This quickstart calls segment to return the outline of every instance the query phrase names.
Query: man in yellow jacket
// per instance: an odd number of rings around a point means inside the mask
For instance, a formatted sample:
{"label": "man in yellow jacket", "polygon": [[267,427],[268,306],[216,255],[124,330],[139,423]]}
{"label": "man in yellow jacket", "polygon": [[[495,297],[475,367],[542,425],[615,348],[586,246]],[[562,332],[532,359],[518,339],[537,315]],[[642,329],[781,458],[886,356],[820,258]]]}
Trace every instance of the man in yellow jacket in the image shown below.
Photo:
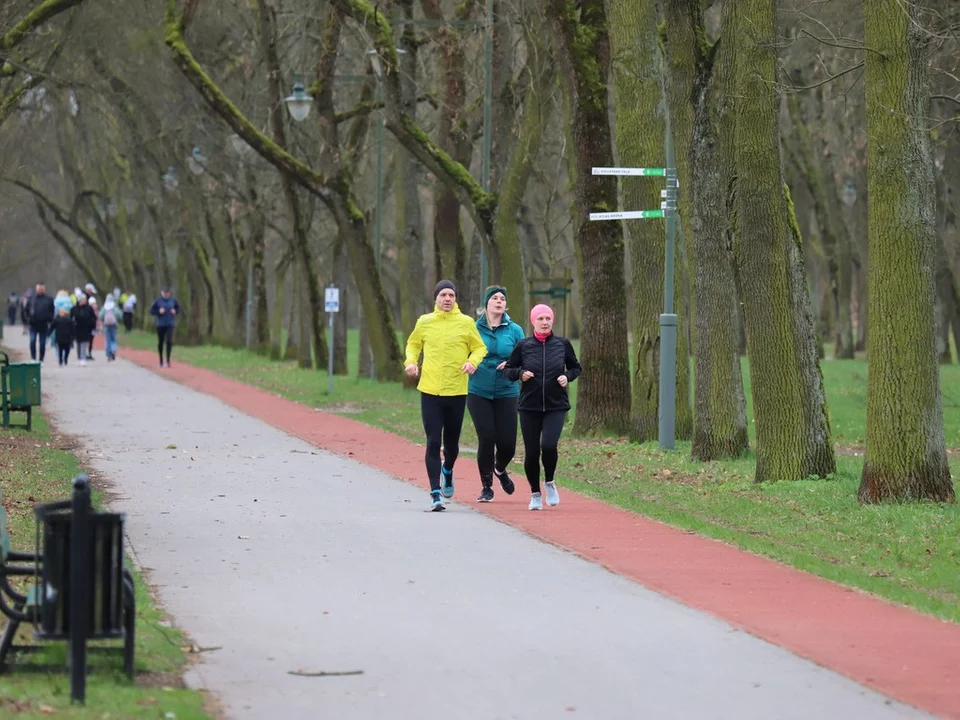
{"label": "man in yellow jacket", "polygon": [[[426,467],[431,489],[432,511],[444,511],[444,497],[451,498],[454,492],[453,470],[459,451],[459,442],[468,391],[468,376],[473,374],[488,351],[472,318],[461,313],[456,301],[456,288],[450,280],[442,280],[434,287],[435,309],[419,318],[406,346],[405,372],[410,376],[421,375],[418,386],[421,396],[421,415],[427,440],[425,457]],[[421,350],[423,354],[422,373],[417,364]],[[440,457],[441,444],[443,448],[443,463]]]}

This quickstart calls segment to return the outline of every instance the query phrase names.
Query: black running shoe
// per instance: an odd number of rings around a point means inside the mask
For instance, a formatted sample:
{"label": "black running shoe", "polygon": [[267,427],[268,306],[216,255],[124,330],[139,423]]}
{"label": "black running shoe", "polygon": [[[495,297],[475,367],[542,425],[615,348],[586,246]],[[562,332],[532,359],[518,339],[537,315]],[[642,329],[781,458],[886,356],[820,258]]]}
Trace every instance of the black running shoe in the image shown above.
{"label": "black running shoe", "polygon": [[514,483],[506,471],[500,472],[495,470],[495,474],[498,479],[503,490],[508,495],[514,494],[515,487]]}

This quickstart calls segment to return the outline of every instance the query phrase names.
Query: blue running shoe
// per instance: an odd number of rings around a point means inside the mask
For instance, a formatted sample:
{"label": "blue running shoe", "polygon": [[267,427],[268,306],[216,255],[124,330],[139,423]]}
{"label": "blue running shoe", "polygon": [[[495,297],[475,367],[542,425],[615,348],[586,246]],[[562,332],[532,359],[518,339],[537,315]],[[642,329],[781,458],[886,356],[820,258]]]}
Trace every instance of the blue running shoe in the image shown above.
{"label": "blue running shoe", "polygon": [[448,471],[445,467],[441,467],[441,483],[442,493],[445,498],[451,498],[454,494],[454,487],[453,470]]}
{"label": "blue running shoe", "polygon": [[445,506],[443,498],[440,491],[431,491],[432,502],[431,503],[431,510],[435,512],[441,511],[445,511]]}

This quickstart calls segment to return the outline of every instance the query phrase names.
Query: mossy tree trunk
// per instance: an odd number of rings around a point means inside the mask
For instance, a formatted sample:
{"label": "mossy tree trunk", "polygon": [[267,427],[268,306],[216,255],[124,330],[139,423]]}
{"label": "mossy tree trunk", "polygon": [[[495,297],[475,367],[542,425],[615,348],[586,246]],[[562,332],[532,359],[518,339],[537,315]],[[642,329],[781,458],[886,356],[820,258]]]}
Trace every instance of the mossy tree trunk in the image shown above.
{"label": "mossy tree trunk", "polygon": [[863,0],[866,61],[867,178],[868,184],[870,346],[865,459],[859,492],[861,502],[924,500],[953,501],[954,493],[946,452],[934,323],[936,242],[935,195],[931,150],[925,121],[929,117],[928,36],[922,26],[922,4],[916,0]]}
{"label": "mossy tree trunk", "polygon": [[549,43],[540,36],[527,39],[534,44],[535,50],[528,59],[525,71],[529,81],[524,100],[522,117],[499,189],[499,200],[495,221],[495,234],[500,248],[501,268],[500,282],[508,289],[510,313],[524,327],[528,310],[526,274],[521,240],[519,215],[525,193],[531,177],[552,107],[550,92],[555,86],[557,73],[550,56]]}
{"label": "mossy tree trunk", "polygon": [[[616,106],[615,131],[620,164],[629,167],[664,167],[666,163],[664,143],[667,111],[662,82],[663,67],[659,43],[657,3],[653,0],[610,0],[610,41],[614,58],[612,74]],[[660,336],[659,316],[662,311],[665,259],[664,222],[645,220],[626,221],[631,251],[633,364],[630,438],[638,443],[658,438],[658,420]],[[623,201],[628,210],[657,209],[660,205],[660,191],[665,185],[652,178],[627,178],[621,181]],[[692,428],[688,382],[678,382],[676,396],[677,437],[689,439]],[[675,305],[683,308],[682,282],[676,282]],[[686,342],[677,352],[678,364],[687,362]],[[681,338],[687,330],[681,326],[677,333]],[[683,372],[680,378],[688,380],[688,372]]]}
{"label": "mossy tree trunk", "polygon": [[[458,4],[453,18],[454,24],[439,24],[434,31],[434,40],[439,52],[443,92],[437,128],[438,146],[463,167],[469,167],[473,146],[465,113],[466,92],[465,51],[461,28],[457,25],[468,18],[473,3]],[[454,188],[444,183],[438,185],[435,203],[434,236],[435,258],[435,279],[450,279],[462,286],[466,286],[466,247],[460,219],[460,202]],[[444,23],[444,17],[440,0],[421,0],[420,4],[426,18],[437,23]],[[476,304],[475,298],[460,297],[459,302],[464,311]]]}
{"label": "mossy tree trunk", "polygon": [[613,165],[612,141],[609,124],[607,90],[610,56],[607,19],[603,0],[547,0],[546,10],[556,30],[557,52],[567,87],[570,105],[570,131],[573,141],[571,164],[574,169],[574,223],[583,307],[582,311],[581,362],[585,370],[579,381],[578,406],[574,429],[579,434],[602,432],[626,433],[629,429],[630,383],[628,359],[626,298],[624,276],[624,249],[622,227],[619,222],[589,222],[589,212],[613,211],[617,205],[616,182],[611,178],[592,176],[591,167]]}
{"label": "mossy tree trunk", "polygon": [[835,471],[835,461],[813,321],[810,315],[800,235],[784,179],[780,143],[777,45],[779,13],[777,0],[741,0],[736,3],[735,146],[737,181],[734,250],[742,285],[757,438],[756,480],[799,480],[811,476],[825,476]]}
{"label": "mossy tree trunk", "polygon": [[[424,283],[420,280],[424,275],[423,223],[421,214],[418,179],[420,168],[415,159],[407,152],[401,149],[397,155],[397,172],[395,186],[395,194],[398,246],[398,269],[400,278],[415,280],[411,282],[404,281],[399,283],[401,329],[405,339],[411,333],[419,316],[429,309],[428,300],[424,293]],[[407,51],[399,58],[402,74],[401,90],[403,111],[416,123],[417,97],[418,44],[413,24],[405,24],[399,45]],[[399,0],[398,5],[408,23],[413,19],[413,0]]]}
{"label": "mossy tree trunk", "polygon": [[730,166],[723,163],[720,151],[720,117],[729,110],[720,103],[730,97],[734,69],[732,4],[725,4],[721,40],[711,46],[708,42],[700,0],[667,0],[666,9],[667,87],[671,107],[692,107],[688,141],[677,140],[678,150],[689,152],[689,162],[678,162],[681,185],[692,198],[689,210],[684,210],[691,243],[694,271],[694,351],[695,363],[693,460],[704,461],[741,456],[748,448],[747,420],[739,350],[738,305],[732,254],[728,243],[726,194],[732,175]]}

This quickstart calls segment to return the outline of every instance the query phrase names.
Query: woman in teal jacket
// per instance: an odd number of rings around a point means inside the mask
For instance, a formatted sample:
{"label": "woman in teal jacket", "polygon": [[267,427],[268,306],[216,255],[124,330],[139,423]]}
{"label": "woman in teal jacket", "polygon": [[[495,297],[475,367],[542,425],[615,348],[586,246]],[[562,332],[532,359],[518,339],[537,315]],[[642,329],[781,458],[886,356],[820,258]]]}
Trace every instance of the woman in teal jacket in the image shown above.
{"label": "woman in teal jacket", "polygon": [[493,500],[493,475],[497,477],[504,492],[508,495],[514,493],[514,484],[506,470],[515,454],[517,430],[517,399],[519,395],[519,383],[504,378],[501,371],[517,343],[525,337],[522,327],[512,321],[506,311],[506,288],[492,285],[484,293],[484,311],[475,324],[487,348],[486,356],[469,380],[467,404],[478,438],[477,461],[483,487],[478,502],[489,502]]}

